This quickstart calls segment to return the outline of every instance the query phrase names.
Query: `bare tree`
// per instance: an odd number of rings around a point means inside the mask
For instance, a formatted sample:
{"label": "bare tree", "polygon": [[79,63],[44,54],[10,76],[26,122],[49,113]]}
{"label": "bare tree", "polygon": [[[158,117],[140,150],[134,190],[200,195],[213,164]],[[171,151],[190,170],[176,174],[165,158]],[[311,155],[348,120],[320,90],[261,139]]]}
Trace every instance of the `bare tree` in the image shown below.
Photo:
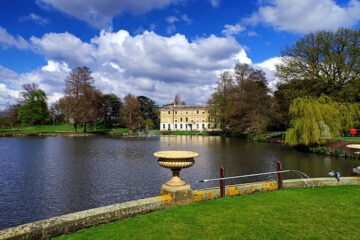
{"label": "bare tree", "polygon": [[124,120],[126,125],[131,131],[137,128],[141,128],[144,124],[144,120],[141,115],[140,106],[138,99],[134,96],[130,94],[128,94],[124,99],[124,105],[122,109],[122,112]]}
{"label": "bare tree", "polygon": [[64,112],[67,118],[73,123],[74,127],[74,131],[77,132],[77,128],[79,123],[84,123],[84,131],[87,132],[87,124],[91,121],[89,111],[93,106],[93,100],[92,100],[94,89],[94,79],[92,78],[90,69],[87,67],[77,67],[71,71],[69,75],[65,80],[66,86],[64,90],[65,95],[63,99],[60,100],[60,105]]}
{"label": "bare tree", "polygon": [[22,87],[23,90],[20,93],[20,95],[21,101],[25,102],[26,101],[30,98],[31,93],[34,91],[39,90],[39,85],[35,83],[31,83],[29,84],[23,84]]}

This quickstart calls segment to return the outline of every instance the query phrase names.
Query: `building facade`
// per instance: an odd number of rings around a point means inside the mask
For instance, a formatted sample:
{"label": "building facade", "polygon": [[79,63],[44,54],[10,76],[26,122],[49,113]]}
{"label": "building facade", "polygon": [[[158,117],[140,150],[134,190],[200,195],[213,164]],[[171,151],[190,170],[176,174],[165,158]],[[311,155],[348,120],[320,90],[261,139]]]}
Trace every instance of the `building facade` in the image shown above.
{"label": "building facade", "polygon": [[211,131],[218,130],[218,125],[210,118],[208,105],[169,105],[171,106],[164,107],[160,109],[160,130],[163,131],[175,130],[180,131]]}

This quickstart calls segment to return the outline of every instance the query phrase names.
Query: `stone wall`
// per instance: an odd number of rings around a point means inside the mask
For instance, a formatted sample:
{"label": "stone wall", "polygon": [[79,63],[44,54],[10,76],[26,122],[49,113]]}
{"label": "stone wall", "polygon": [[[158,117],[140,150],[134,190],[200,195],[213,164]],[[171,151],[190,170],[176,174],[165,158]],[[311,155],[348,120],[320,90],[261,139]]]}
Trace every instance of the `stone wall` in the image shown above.
{"label": "stone wall", "polygon": [[[123,219],[129,217],[154,211],[177,205],[169,194],[160,196],[148,198],[116,204],[112,205],[83,211],[64,215],[23,225],[0,231],[0,240],[6,240],[25,239],[29,240],[36,239],[48,239],[55,236],[73,232],[78,230],[112,221]],[[348,185],[360,185],[360,177],[342,177],[340,183],[334,178],[316,178],[304,180],[299,179],[285,180],[283,181],[284,188],[294,188],[314,186],[314,187],[325,186]],[[226,186],[226,196],[232,196],[249,194],[277,190],[277,181],[266,181],[264,182],[259,182],[235,185],[230,185]],[[192,200],[194,202],[202,201],[219,198],[220,194],[219,188],[207,188],[209,189],[194,190]]]}

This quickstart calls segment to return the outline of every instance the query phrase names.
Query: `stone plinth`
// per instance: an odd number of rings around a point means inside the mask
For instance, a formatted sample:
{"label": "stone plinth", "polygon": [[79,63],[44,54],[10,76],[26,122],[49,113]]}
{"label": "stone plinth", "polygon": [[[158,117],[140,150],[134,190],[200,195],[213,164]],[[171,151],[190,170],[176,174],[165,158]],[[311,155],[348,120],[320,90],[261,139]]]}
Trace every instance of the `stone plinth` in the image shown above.
{"label": "stone plinth", "polygon": [[180,169],[185,168],[191,167],[194,163],[194,157],[198,157],[198,153],[186,151],[161,151],[154,153],[154,156],[159,158],[157,163],[162,167],[171,169],[173,174],[172,178],[166,183],[162,185],[161,190],[161,194],[170,194],[173,199],[175,204],[183,204],[188,203],[192,201],[192,193],[191,186],[184,181],[180,177]]}

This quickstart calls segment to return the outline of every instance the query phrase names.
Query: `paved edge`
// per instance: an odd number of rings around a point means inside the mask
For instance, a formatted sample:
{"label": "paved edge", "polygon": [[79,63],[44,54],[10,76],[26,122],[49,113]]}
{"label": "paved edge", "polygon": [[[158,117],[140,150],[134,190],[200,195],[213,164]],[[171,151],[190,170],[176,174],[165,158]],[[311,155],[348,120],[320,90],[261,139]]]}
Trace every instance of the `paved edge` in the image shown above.
{"label": "paved edge", "polygon": [[[112,221],[118,220],[137,215],[159,210],[175,205],[170,195],[163,195],[154,197],[136,200],[87,210],[64,215],[34,222],[18,226],[0,231],[0,240],[20,240],[46,239],[68,233],[74,232],[78,230]],[[326,178],[298,179],[284,180],[283,184],[285,189],[290,188],[297,188],[313,186],[315,187],[326,186],[349,185],[360,185],[360,177],[342,177],[340,183],[334,178]],[[226,196],[235,196],[277,190],[277,181],[265,181],[263,182],[258,182],[226,186]],[[219,198],[220,194],[219,187],[196,190],[193,191],[193,202],[197,202]]]}

